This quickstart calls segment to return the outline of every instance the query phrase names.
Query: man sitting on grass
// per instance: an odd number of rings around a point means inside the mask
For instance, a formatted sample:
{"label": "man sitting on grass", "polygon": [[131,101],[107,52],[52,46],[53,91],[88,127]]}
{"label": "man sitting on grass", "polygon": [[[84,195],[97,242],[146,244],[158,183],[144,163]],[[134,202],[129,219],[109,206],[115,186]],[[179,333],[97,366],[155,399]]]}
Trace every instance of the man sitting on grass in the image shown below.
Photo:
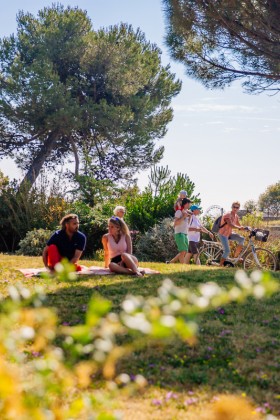
{"label": "man sitting on grass", "polygon": [[64,216],[60,222],[61,228],[62,229],[55,232],[48,241],[46,246],[43,251],[43,260],[45,267],[53,271],[56,264],[64,258],[66,258],[75,265],[77,271],[81,271],[81,266],[77,264],[86,246],[86,236],[78,230],[79,228],[79,220],[77,214],[69,214]]}

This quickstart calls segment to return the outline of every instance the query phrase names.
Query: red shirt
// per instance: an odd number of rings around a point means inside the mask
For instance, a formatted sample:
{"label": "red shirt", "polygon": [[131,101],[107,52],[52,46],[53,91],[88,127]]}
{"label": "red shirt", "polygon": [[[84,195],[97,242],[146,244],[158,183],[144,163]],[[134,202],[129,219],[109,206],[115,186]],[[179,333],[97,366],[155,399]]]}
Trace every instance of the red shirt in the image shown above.
{"label": "red shirt", "polygon": [[[224,236],[229,237],[232,233],[233,228],[230,224],[238,225],[239,227],[239,219],[238,215],[231,212],[230,212],[223,215],[220,226],[221,225],[223,227],[219,229],[219,234],[223,235]],[[223,226],[224,223],[228,221],[231,224],[226,223],[225,226]]]}

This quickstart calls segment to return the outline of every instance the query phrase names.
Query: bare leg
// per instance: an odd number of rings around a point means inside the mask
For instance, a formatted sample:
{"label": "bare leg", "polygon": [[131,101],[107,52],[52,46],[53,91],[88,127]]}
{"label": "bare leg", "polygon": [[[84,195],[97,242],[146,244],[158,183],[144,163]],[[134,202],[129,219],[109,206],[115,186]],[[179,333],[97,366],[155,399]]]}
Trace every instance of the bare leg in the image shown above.
{"label": "bare leg", "polygon": [[235,250],[234,258],[237,258],[241,252],[243,248],[243,245],[238,245]]}
{"label": "bare leg", "polygon": [[116,263],[112,262],[109,264],[109,268],[111,272],[113,272],[121,274],[132,274],[132,271],[129,269]]}
{"label": "bare leg", "polygon": [[180,260],[179,259],[181,253],[178,253],[173,259],[168,262],[170,263],[174,263]]}
{"label": "bare leg", "polygon": [[197,265],[201,265],[200,259],[198,258],[198,254],[194,254],[193,256],[195,264]]}
{"label": "bare leg", "polygon": [[225,259],[223,258],[221,258],[220,261],[220,266],[224,266]]}
{"label": "bare leg", "polygon": [[179,259],[180,263],[184,264],[185,261],[186,251],[183,251],[179,253]]}
{"label": "bare leg", "polygon": [[143,275],[145,275],[145,269],[143,269],[139,270],[139,266],[138,259],[133,255],[131,255],[131,256],[135,263],[138,268],[138,271]]}
{"label": "bare leg", "polygon": [[188,252],[186,255],[185,260],[185,264],[190,264],[190,260],[192,255],[192,253]]}
{"label": "bare leg", "polygon": [[137,258],[127,253],[123,253],[121,256],[123,262],[126,266],[129,269],[135,274],[138,276],[142,276],[144,274],[138,270],[138,262]]}

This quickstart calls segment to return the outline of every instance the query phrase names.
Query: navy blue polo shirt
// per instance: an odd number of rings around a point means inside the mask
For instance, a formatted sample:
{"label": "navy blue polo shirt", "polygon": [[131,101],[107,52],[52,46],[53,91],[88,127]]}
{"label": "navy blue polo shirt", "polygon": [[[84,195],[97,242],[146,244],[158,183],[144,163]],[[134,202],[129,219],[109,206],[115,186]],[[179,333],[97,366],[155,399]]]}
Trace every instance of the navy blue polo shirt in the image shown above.
{"label": "navy blue polo shirt", "polygon": [[65,230],[59,230],[54,233],[48,241],[47,244],[48,246],[53,244],[57,246],[59,252],[62,257],[66,257],[70,261],[74,255],[76,250],[84,251],[86,244],[86,236],[82,232],[78,231],[74,233],[71,239],[70,239]]}

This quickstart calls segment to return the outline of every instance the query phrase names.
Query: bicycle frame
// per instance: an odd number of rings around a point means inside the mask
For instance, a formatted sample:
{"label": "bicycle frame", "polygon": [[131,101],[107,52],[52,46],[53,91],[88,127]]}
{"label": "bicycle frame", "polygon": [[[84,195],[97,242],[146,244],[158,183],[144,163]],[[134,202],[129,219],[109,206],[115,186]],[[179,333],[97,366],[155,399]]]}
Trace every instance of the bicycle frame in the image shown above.
{"label": "bicycle frame", "polygon": [[215,248],[215,246],[221,249],[222,250],[223,250],[222,246],[220,242],[212,241],[202,240],[203,243],[204,244],[199,247],[199,253],[202,250],[207,250],[205,249],[210,248],[214,246]]}
{"label": "bicycle frame", "polygon": [[255,247],[254,243],[252,239],[252,233],[250,232],[249,238],[248,242],[246,246],[241,252],[238,257],[232,258],[227,259],[235,266],[240,260],[241,259],[245,257],[247,253],[251,250],[255,261],[259,268],[260,267],[261,269],[261,265],[258,259],[257,255],[255,251]]}
{"label": "bicycle frame", "polygon": [[[256,235],[254,230],[250,228],[247,228],[250,232],[247,243],[241,252],[238,257],[232,258],[227,258],[224,263],[224,265],[234,267],[243,260],[243,268],[249,267],[261,269],[275,270],[277,266],[277,261],[275,257],[270,251],[265,248],[259,246],[255,246],[253,239]],[[203,264],[219,266],[221,257],[223,252],[223,248],[221,242],[215,241],[210,241],[202,240],[203,244],[200,248],[199,254],[199,258],[203,258],[204,261]]]}
{"label": "bicycle frame", "polygon": [[199,251],[199,256],[202,252],[204,255],[209,261],[209,262],[216,259],[219,259],[220,255],[223,251],[223,250],[222,246],[220,242],[210,241],[202,240],[203,244],[200,248]]}
{"label": "bicycle frame", "polygon": [[[248,242],[246,246],[241,252],[239,256],[234,258],[227,258],[228,261],[235,266],[240,260],[241,258],[245,257],[247,253],[251,250],[253,254],[255,261],[258,266],[261,266],[258,260],[255,250],[255,246],[252,239],[251,233],[250,233]],[[210,249],[207,247],[215,246],[219,247],[222,252],[223,248],[221,242],[216,240],[217,241],[209,241],[203,240],[203,245],[200,250],[204,250],[207,254],[207,249]],[[208,257],[211,257],[210,253]]]}

